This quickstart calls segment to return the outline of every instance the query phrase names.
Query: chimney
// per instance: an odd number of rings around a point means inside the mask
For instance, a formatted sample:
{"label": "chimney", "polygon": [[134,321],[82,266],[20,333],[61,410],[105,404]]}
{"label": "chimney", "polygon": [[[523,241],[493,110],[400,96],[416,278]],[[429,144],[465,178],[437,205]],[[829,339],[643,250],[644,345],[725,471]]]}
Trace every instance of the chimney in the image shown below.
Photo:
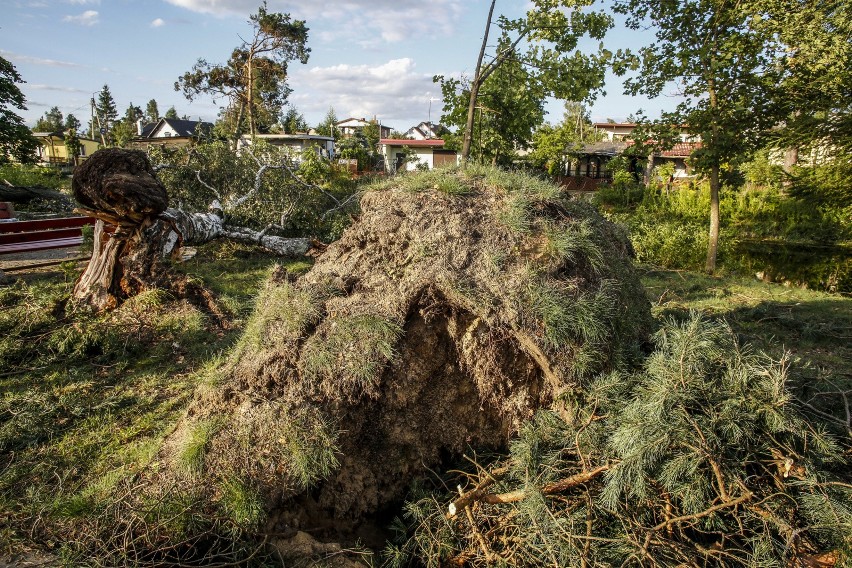
{"label": "chimney", "polygon": [[137,135],[141,137],[143,132],[143,119],[141,118],[136,121],[137,131]]}

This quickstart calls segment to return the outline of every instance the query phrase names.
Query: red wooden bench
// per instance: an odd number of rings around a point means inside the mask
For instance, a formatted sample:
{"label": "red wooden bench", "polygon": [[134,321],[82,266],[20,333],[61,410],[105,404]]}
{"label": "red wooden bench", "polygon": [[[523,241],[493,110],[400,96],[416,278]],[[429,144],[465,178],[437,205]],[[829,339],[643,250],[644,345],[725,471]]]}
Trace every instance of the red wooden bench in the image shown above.
{"label": "red wooden bench", "polygon": [[0,255],[80,246],[83,242],[82,227],[94,224],[95,219],[88,217],[69,217],[27,221],[0,222]]}

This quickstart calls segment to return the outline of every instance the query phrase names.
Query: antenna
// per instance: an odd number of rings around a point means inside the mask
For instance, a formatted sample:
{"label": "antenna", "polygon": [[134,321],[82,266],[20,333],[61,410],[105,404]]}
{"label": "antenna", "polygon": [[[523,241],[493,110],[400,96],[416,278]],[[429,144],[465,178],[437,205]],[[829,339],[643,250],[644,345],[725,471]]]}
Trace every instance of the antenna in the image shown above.
{"label": "antenna", "polygon": [[434,98],[430,96],[429,100],[428,121],[431,126],[431,110],[432,102],[441,100],[443,99]]}

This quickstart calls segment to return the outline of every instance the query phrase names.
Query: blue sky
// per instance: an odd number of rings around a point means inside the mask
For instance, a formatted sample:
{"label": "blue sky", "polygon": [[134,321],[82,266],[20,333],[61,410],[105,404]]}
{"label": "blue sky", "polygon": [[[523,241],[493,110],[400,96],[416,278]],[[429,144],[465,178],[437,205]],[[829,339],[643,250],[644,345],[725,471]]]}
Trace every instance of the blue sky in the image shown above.
{"label": "blue sky", "polygon": [[[0,0],[0,56],[12,61],[26,83],[20,86],[27,98],[28,110],[22,113],[29,125],[55,105],[65,114],[72,113],[85,124],[90,116],[89,99],[107,83],[122,114],[130,102],[143,108],[151,98],[157,100],[161,114],[174,105],[180,115],[213,121],[221,104],[209,98],[188,102],[172,84],[201,57],[212,63],[224,62],[243,37],[251,35],[247,17],[256,10],[261,0]],[[268,0],[269,11],[289,12],[294,18],[307,20],[311,56],[307,64],[292,63],[290,69],[291,102],[314,126],[332,105],[339,118],[377,116],[383,123],[401,131],[430,117],[437,122],[441,112],[440,88],[431,81],[434,75],[472,74],[488,9],[488,0]],[[607,84],[607,96],[599,96],[591,108],[593,121],[622,120],[642,107],[650,117],[677,104],[672,97],[651,101],[622,96],[621,80],[611,77]],[[611,31],[605,43],[612,49],[639,45],[650,38],[619,27]],[[497,12],[510,16],[522,14],[526,0],[497,0]],[[561,104],[552,102],[548,119],[555,122],[561,118]]]}

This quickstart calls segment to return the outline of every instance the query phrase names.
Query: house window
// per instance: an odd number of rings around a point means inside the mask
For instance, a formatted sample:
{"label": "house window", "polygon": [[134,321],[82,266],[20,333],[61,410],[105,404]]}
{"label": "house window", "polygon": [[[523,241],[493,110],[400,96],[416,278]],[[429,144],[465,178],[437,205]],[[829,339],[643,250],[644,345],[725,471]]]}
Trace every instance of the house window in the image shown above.
{"label": "house window", "polygon": [[85,144],[81,144],[79,150],[79,154],[81,157],[85,157],[86,155],[86,148]]}
{"label": "house window", "polygon": [[167,131],[165,132],[164,133],[164,137],[171,137],[172,135],[172,133],[168,131]]}

